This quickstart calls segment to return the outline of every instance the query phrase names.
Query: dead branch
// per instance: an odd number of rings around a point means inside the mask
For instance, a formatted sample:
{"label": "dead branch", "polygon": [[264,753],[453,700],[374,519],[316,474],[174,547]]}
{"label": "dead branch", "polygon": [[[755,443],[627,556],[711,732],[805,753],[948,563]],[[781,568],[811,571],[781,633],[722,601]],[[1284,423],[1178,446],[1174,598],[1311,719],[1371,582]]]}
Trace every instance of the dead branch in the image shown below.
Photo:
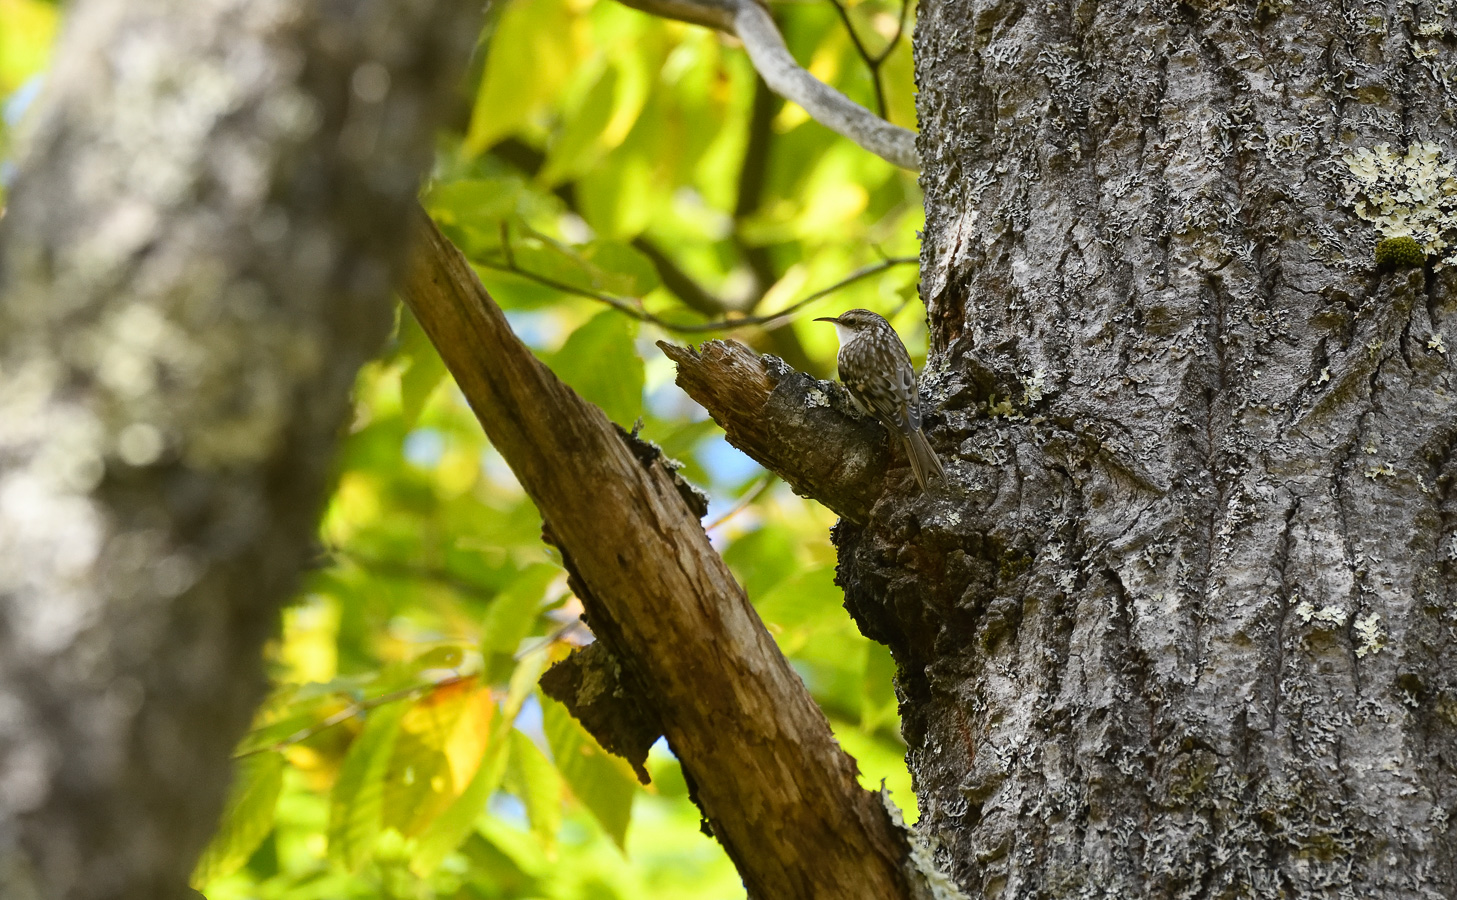
{"label": "dead branch", "polygon": [[623,683],[651,704],[711,826],[740,870],[751,897],[763,898],[913,898],[906,835],[893,824],[878,796],[858,786],[854,761],[840,750],[822,714],[780,652],[705,534],[664,460],[635,446],[597,409],[564,385],[519,342],[459,251],[420,212],[404,295],[495,444],[537,506],[583,591],[589,624],[623,669]]}
{"label": "dead branch", "polygon": [[880,490],[891,456],[885,432],[874,420],[856,416],[841,386],[794,371],[773,356],[760,356],[737,342],[709,341],[696,350],[659,340],[658,347],[679,366],[676,383],[711,414],[724,430],[730,443],[782,478],[799,494],[816,500],[848,519],[864,521]]}

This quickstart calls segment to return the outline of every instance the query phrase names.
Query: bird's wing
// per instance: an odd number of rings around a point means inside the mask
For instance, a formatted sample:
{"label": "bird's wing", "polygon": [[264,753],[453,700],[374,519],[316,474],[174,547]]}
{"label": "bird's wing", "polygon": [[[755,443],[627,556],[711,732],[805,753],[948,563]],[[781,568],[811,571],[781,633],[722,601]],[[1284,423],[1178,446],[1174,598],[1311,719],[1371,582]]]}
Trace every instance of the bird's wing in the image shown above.
{"label": "bird's wing", "polygon": [[913,417],[910,399],[914,397],[914,374],[911,375],[911,388],[907,390],[903,373],[898,371],[886,372],[876,371],[861,377],[855,381],[846,383],[853,398],[865,409],[888,428],[903,434],[908,433],[919,425],[919,409],[917,403]]}

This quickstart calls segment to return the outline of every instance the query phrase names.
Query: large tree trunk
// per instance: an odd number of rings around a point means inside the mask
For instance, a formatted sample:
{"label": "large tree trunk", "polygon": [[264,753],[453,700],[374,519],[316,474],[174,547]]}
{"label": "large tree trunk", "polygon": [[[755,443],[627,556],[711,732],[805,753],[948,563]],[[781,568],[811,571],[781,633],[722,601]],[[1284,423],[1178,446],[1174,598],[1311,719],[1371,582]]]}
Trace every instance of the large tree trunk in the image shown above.
{"label": "large tree trunk", "polygon": [[186,875],[217,820],[234,746],[261,692],[260,649],[309,554],[330,461],[357,367],[376,350],[390,322],[390,280],[402,256],[406,212],[474,34],[470,0],[93,0],[75,3],[5,217],[0,253],[0,722],[0,897],[159,899],[187,895]]}
{"label": "large tree trunk", "polygon": [[1370,259],[1378,234],[1343,201],[1344,154],[1382,142],[1442,141],[1452,155],[1451,20],[1426,4],[1348,7],[1339,3],[1025,4],[993,0],[933,0],[923,5],[916,39],[927,213],[922,286],[932,325],[929,428],[959,486],[939,499],[905,489],[884,492],[861,526],[846,519],[836,531],[848,607],[867,633],[889,644],[899,663],[905,733],[926,829],[959,882],[975,894],[994,897],[1457,897],[1457,838],[1447,825],[1457,794],[1457,654],[1452,631],[1457,392],[1444,346],[1457,346],[1451,270],[1377,273]]}

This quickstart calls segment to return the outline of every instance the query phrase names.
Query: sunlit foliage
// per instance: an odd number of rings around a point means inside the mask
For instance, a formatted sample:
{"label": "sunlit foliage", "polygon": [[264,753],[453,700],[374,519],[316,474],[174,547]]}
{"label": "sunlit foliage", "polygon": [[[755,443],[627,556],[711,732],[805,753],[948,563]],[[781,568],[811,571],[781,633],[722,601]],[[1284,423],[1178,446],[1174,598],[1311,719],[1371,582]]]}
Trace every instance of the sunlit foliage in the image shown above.
{"label": "sunlit foliage", "polygon": [[[636,422],[712,496],[708,530],[873,787],[884,779],[903,808],[911,805],[887,650],[861,637],[842,608],[827,531],[834,516],[793,494],[725,443],[720,430],[672,384],[672,368],[652,343],[734,336],[825,378],[833,371],[834,333],[809,319],[862,305],[889,315],[913,348],[924,345],[915,287],[920,201],[913,177],[858,149],[767,93],[732,39],[599,0],[514,0],[498,5],[453,131],[443,134],[424,205],[470,258],[524,341],[566,381],[626,427]],[[419,327],[403,312],[388,349],[359,376],[355,411],[320,534],[320,556],[267,652],[273,689],[240,747],[231,803],[193,881],[210,898],[514,897],[729,898],[744,892],[721,848],[701,831],[679,769],[665,746],[654,749],[647,788],[534,686],[541,670],[589,637],[532,505],[488,443]],[[841,10],[827,1],[774,6],[791,49],[812,72],[898,124],[914,125],[909,38],[894,0],[868,0]],[[0,86],[9,134],[37,84],[55,24],[55,6],[36,0],[0,0]]]}

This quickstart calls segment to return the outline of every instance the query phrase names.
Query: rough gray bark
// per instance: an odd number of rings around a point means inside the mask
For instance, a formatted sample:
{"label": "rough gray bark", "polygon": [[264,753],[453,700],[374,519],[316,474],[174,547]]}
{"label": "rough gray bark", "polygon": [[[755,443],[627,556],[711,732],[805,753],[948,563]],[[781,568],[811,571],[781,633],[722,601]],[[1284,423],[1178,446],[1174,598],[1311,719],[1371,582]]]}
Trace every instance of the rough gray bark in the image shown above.
{"label": "rough gray bark", "polygon": [[[922,285],[933,328],[933,439],[961,474],[966,495],[955,507],[903,493],[884,497],[866,528],[842,524],[837,535],[848,605],[868,632],[890,644],[900,664],[905,730],[925,823],[961,883],[986,897],[1457,897],[1457,841],[1447,824],[1457,798],[1453,452],[1457,422],[1452,364],[1435,337],[1457,338],[1452,271],[1376,274],[1370,260],[1377,233],[1342,201],[1347,155],[1354,147],[1436,140],[1453,155],[1453,20],[1444,6],[1310,3],[1030,4],[985,0],[934,0],[922,6],[916,42],[927,212]],[[1027,384],[1009,399],[1012,417],[988,418],[963,373],[970,350]]]}
{"label": "rough gray bark", "polygon": [[75,4],[22,159],[0,238],[0,581],[0,895],[10,898],[166,898],[187,895],[186,878],[220,811],[231,751],[261,693],[260,648],[307,558],[330,459],[357,366],[376,349],[390,321],[389,288],[403,249],[405,214],[473,36],[474,3],[451,0],[92,0]]}
{"label": "rough gray bark", "polygon": [[1447,825],[1457,799],[1456,493],[1457,393],[1447,352],[1457,327],[1452,269],[1376,272],[1371,257],[1378,233],[1346,203],[1346,155],[1356,147],[1434,141],[1453,159],[1453,19],[1427,5],[1345,8],[1333,3],[1053,4],[932,0],[921,7],[916,42],[927,212],[922,281],[934,346],[924,383],[930,435],[958,486],[940,496],[921,496],[905,477],[819,483],[818,451],[794,428],[820,387],[745,409],[730,383],[753,366],[680,355],[680,380],[750,453],[814,496],[869,505],[835,529],[848,608],[866,633],[892,647],[925,836],[968,893],[984,897],[1270,897],[1445,898],[1457,896],[1457,840]]}

